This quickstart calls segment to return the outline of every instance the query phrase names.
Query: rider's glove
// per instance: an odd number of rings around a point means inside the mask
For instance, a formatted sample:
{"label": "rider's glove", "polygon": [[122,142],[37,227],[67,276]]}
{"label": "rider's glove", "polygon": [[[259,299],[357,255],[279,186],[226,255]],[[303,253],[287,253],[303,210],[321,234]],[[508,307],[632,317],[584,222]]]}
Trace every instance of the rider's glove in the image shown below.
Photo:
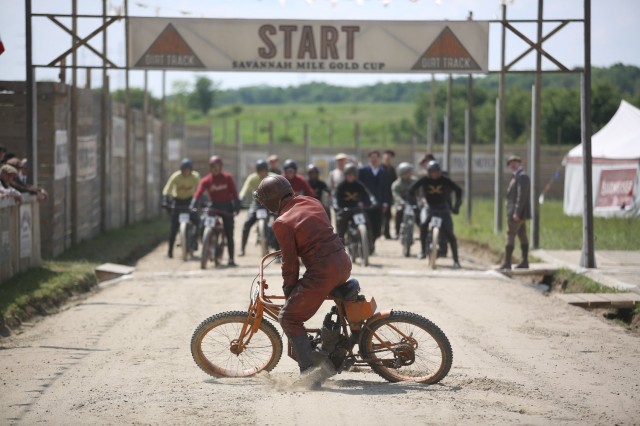
{"label": "rider's glove", "polygon": [[232,201],[232,208],[235,214],[238,214],[241,208],[241,201],[238,199]]}
{"label": "rider's glove", "polygon": [[164,195],[162,199],[162,205],[161,203],[162,208],[168,209],[170,207],[171,201],[171,197],[167,195]]}
{"label": "rider's glove", "polygon": [[454,206],[452,209],[452,213],[457,215],[459,212],[460,207],[458,206]]}

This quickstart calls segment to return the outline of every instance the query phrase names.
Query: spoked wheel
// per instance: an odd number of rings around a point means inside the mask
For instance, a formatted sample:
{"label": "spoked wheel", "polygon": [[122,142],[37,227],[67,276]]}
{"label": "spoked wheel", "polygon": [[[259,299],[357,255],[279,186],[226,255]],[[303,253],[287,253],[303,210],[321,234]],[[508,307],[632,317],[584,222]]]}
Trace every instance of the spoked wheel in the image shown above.
{"label": "spoked wheel", "polygon": [[431,247],[429,255],[429,267],[432,269],[436,269],[436,261],[438,256],[439,246],[439,234],[440,228],[435,226],[432,230]]}
{"label": "spoked wheel", "polygon": [[410,257],[411,248],[413,241],[413,223],[407,220],[403,225],[404,227],[402,235],[403,255],[405,257]]}
{"label": "spoked wheel", "polygon": [[212,238],[212,243],[213,251],[211,255],[214,261],[216,267],[220,266],[222,262],[222,258],[226,244],[226,240],[225,235],[223,230],[219,229],[215,229]]}
{"label": "spoked wheel", "polygon": [[181,244],[181,255],[183,261],[187,261],[189,252],[189,244],[187,235],[188,231],[188,227],[186,222],[180,223],[179,232]]}
{"label": "spoked wheel", "polygon": [[247,312],[234,311],[217,314],[203,321],[194,331],[191,342],[191,350],[194,361],[206,373],[216,377],[245,377],[254,375],[261,371],[271,371],[278,363],[282,355],[283,345],[281,337],[275,327],[263,318],[257,332],[253,335],[245,348],[241,348],[237,341],[247,317]]}
{"label": "spoked wheel", "polygon": [[267,234],[266,230],[267,224],[266,220],[260,219],[257,224],[258,239],[260,247],[261,257],[267,256],[268,252],[268,241]]}
{"label": "spoked wheel", "polygon": [[379,375],[390,382],[409,381],[428,384],[433,384],[442,380],[448,373],[451,367],[453,355],[450,343],[444,333],[433,323],[420,315],[399,311],[393,311],[389,317],[374,322],[364,328],[360,343],[360,351],[362,356]]}
{"label": "spoked wheel", "polygon": [[204,232],[202,244],[201,261],[201,269],[206,269],[208,261],[209,261],[211,256],[212,238],[213,229],[211,227],[207,227]]}
{"label": "spoked wheel", "polygon": [[368,233],[367,228],[365,224],[358,225],[358,230],[360,238],[360,251],[359,255],[361,260],[361,266],[369,266],[369,255],[370,251],[369,244]]}

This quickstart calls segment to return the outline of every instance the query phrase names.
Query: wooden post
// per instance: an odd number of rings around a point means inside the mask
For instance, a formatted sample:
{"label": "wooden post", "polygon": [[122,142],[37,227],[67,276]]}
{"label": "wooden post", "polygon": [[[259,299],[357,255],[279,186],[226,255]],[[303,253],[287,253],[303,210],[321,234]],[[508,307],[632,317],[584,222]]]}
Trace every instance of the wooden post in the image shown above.
{"label": "wooden post", "polygon": [[506,40],[506,4],[502,4],[502,26],[501,49],[501,65],[499,77],[499,93],[496,102],[496,119],[495,142],[494,187],[494,233],[498,234],[502,232],[503,224],[503,185],[503,169],[504,123],[505,83]]}
{"label": "wooden post", "polygon": [[445,121],[445,133],[443,163],[443,170],[448,171],[450,175],[452,173],[451,166],[451,162],[452,126],[452,76],[450,73],[448,78],[447,95],[447,107]]}
{"label": "wooden post", "polygon": [[[69,155],[70,167],[70,187],[71,209],[70,213],[71,231],[71,244],[74,245],[78,243],[78,196],[77,173],[78,169],[77,165],[78,151],[78,105],[77,82],[77,49],[72,52],[72,81],[70,105],[70,128],[69,139],[70,151]],[[77,34],[77,0],[72,0],[72,30],[73,34]]]}
{"label": "wooden post", "polygon": [[235,131],[236,151],[237,155],[236,168],[236,182],[242,182],[242,171],[243,165],[242,161],[243,151],[243,145],[241,136],[240,121],[236,119],[235,122]]}
{"label": "wooden post", "polygon": [[430,95],[430,109],[428,123],[428,134],[429,132],[428,146],[427,148],[429,153],[433,153],[435,141],[435,99],[436,95],[435,80],[435,74],[432,74],[431,82]]}
{"label": "wooden post", "polygon": [[[129,225],[131,221],[132,206],[131,205],[131,170],[132,166],[131,155],[131,118],[130,103],[129,80],[129,69],[128,48],[129,44],[125,43],[126,56],[125,83],[125,168],[125,186],[124,190],[125,194],[125,225]],[[125,39],[129,40],[128,19],[128,0],[124,0],[125,12]]]}
{"label": "wooden post", "polygon": [[[107,226],[107,191],[108,187],[107,182],[109,174],[107,174],[107,159],[108,151],[107,147],[110,139],[109,135],[110,133],[108,124],[109,92],[109,88],[106,57],[107,53],[107,29],[105,28],[102,34],[102,52],[103,56],[102,73],[101,110],[100,118],[101,134],[100,161],[100,231],[105,233]],[[102,17],[103,25],[106,21],[106,17],[107,9],[106,0],[102,0]]]}
{"label": "wooden post", "polygon": [[149,161],[149,155],[148,142],[149,136],[148,115],[149,111],[148,104],[148,71],[144,70],[144,83],[143,114],[143,126],[144,140],[143,153],[144,158],[143,165],[143,198],[144,202],[143,207],[144,217],[146,220],[149,216],[149,174],[150,170],[148,165]]}
{"label": "wooden post", "polygon": [[[542,64],[542,55],[539,49],[536,53],[536,68],[533,98],[532,119],[532,133],[530,159],[531,187],[530,195],[531,207],[531,214],[530,245],[532,249],[539,248],[539,227],[540,223],[539,208],[540,155],[541,108],[542,72],[541,68]],[[540,46],[542,44],[543,18],[543,0],[538,0],[537,42]]]}
{"label": "wooden post", "polygon": [[268,147],[269,153],[270,155],[274,153],[275,146],[274,133],[274,129],[273,122],[269,120],[268,125]]}
{"label": "wooden post", "polygon": [[306,170],[306,165],[310,164],[311,162],[310,138],[309,131],[309,127],[307,123],[305,123],[304,126],[304,136],[305,158],[305,165],[304,169]]}
{"label": "wooden post", "polygon": [[464,199],[465,203],[466,219],[469,224],[471,222],[472,208],[472,163],[473,124],[473,80],[472,75],[469,75],[468,82],[468,90],[467,94],[468,100],[468,104],[465,117],[465,178]]}
{"label": "wooden post", "polygon": [[356,154],[356,159],[359,163],[362,159],[361,154],[360,127],[360,123],[356,122],[354,126],[354,138]]}

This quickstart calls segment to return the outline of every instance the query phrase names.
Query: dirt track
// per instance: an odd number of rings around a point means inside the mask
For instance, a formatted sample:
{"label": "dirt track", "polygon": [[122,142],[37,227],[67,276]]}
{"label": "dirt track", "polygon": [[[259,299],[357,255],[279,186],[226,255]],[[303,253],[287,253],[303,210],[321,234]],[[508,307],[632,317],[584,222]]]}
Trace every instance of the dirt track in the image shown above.
{"label": "dirt track", "polygon": [[[247,257],[238,258],[239,268],[199,271],[199,263],[165,259],[166,245],[140,260],[133,278],[104,288],[89,297],[71,304],[62,312],[25,328],[22,334],[0,341],[0,424],[213,424],[317,425],[450,424],[636,424],[640,423],[640,341],[633,335],[593,315],[546,296],[532,288],[489,272],[463,255],[463,271],[449,270],[450,260],[442,260],[442,269],[428,273],[423,261],[401,258],[398,241],[381,241],[371,268],[355,267],[353,275],[359,278],[365,294],[375,296],[380,309],[392,308],[417,312],[437,323],[449,337],[455,356],[450,375],[439,385],[389,384],[372,372],[349,372],[335,376],[318,391],[296,392],[287,389],[298,373],[295,363],[285,356],[271,374],[248,379],[213,379],[202,373],[191,359],[189,343],[193,330],[202,320],[215,313],[247,308],[250,284],[257,271],[257,250],[251,246]],[[317,326],[329,305],[310,323]],[[279,286],[276,269],[271,269],[272,283]]]}

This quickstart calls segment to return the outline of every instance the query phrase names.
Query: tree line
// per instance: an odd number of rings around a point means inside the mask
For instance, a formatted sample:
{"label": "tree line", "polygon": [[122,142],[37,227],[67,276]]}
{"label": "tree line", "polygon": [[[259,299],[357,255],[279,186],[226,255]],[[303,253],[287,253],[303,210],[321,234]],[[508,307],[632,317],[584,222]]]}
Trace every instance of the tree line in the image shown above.
{"label": "tree line", "polygon": [[[415,103],[414,117],[407,117],[398,122],[389,123],[399,141],[410,140],[415,134],[422,140],[426,139],[430,103],[431,79],[427,75],[424,82],[404,82],[382,83],[358,87],[344,87],[315,82],[297,86],[284,87],[256,86],[225,90],[218,89],[218,84],[201,75],[196,77],[194,85],[186,81],[175,82],[167,102],[170,118],[176,120],[185,118],[188,122],[204,116],[225,117],[242,114],[242,105],[328,104],[335,103],[361,104],[374,103]],[[553,73],[542,75],[541,136],[542,144],[574,144],[580,141],[580,73],[565,74]],[[609,68],[592,68],[592,124],[595,132],[610,120],[623,98],[640,108],[640,67],[617,64]],[[522,144],[530,137],[531,90],[534,80],[534,74],[506,74],[505,143]],[[498,74],[473,78],[474,143],[493,143],[495,131],[495,102],[498,90]],[[464,121],[467,98],[468,76],[455,76],[452,83],[452,138],[455,143],[464,141]],[[447,96],[447,80],[435,80],[435,141],[443,141]],[[131,96],[133,107],[142,107],[143,92],[138,89],[133,89]],[[158,99],[150,99],[150,105],[157,110],[159,103]],[[114,94],[115,99],[125,98],[120,90]]]}

